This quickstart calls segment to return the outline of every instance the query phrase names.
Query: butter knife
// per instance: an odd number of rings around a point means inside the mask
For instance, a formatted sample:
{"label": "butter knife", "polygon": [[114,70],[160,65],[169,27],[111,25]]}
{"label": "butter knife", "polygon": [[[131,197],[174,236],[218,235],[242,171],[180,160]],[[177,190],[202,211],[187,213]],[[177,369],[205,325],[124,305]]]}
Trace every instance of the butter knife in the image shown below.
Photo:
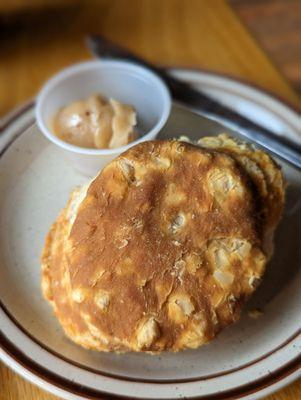
{"label": "butter knife", "polygon": [[224,105],[195,89],[187,83],[181,81],[170,75],[167,70],[158,67],[148,62],[129,51],[99,36],[95,35],[88,37],[87,42],[89,48],[95,56],[103,58],[117,58],[127,60],[143,66],[151,70],[161,77],[168,87],[174,100],[196,110],[205,117],[220,125],[220,132],[233,131],[262,147],[298,169],[301,169],[301,146],[275,134],[268,129],[259,125],[255,122]]}

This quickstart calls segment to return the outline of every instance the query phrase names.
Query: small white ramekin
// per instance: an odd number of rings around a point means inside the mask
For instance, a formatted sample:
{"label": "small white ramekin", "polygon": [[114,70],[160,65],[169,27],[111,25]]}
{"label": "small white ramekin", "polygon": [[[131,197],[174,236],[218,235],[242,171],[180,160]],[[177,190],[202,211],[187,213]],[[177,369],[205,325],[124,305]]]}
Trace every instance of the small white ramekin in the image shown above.
{"label": "small white ramekin", "polygon": [[[74,167],[86,175],[93,176],[111,160],[130,147],[142,141],[153,140],[165,124],[169,116],[171,107],[171,100],[169,92],[163,81],[156,75],[149,70],[129,62],[119,61],[96,60],[80,63],[63,70],[48,81],[38,95],[36,107],[36,118],[39,129],[49,140],[60,147],[71,161]],[[49,122],[52,116],[62,107],[74,101],[85,98],[97,92],[134,106],[137,112],[138,128],[142,135],[136,140],[125,146],[114,149],[91,149],[83,148],[64,142],[52,133],[49,127]]]}

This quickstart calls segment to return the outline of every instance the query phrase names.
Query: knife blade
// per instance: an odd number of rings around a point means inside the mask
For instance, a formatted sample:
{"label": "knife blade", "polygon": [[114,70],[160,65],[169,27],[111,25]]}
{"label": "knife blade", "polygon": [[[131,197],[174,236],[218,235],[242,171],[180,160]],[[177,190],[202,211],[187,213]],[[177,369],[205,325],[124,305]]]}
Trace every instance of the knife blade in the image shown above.
{"label": "knife blade", "polygon": [[87,37],[87,45],[95,56],[103,58],[117,58],[127,60],[143,66],[151,70],[162,78],[168,87],[174,100],[187,106],[194,108],[208,119],[215,121],[219,123],[223,132],[231,130],[256,144],[297,168],[301,170],[301,146],[275,134],[268,129],[263,127],[244,116],[195,89],[187,83],[179,80],[172,76],[164,69],[156,66],[148,62],[129,51],[97,35]]}

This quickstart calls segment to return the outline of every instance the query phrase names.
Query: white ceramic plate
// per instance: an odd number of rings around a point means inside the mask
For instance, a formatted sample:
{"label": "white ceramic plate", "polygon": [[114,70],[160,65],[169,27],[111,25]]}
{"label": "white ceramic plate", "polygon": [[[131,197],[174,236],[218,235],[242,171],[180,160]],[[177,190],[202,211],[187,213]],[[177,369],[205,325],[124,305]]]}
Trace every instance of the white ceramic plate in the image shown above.
{"label": "white ceramic plate", "polygon": [[[158,356],[132,354],[124,355],[104,354],[88,351],[77,346],[65,338],[50,308],[42,298],[40,290],[40,272],[39,257],[45,235],[50,225],[64,205],[72,188],[85,181],[65,160],[57,147],[47,141],[38,131],[34,123],[34,105],[30,104],[6,120],[6,126],[0,137],[1,156],[0,161],[0,285],[1,306],[0,311],[0,358],[21,375],[45,389],[65,399],[135,398],[144,399],[155,399],[196,398],[205,400],[256,399],[282,387],[301,375],[301,290],[301,174],[289,167],[283,166],[289,185],[285,214],[277,235],[276,251],[273,260],[268,268],[264,282],[246,308],[240,322],[227,329],[212,343],[198,350]],[[261,91],[221,76],[201,72],[175,71],[178,76],[193,82],[207,92],[273,129],[279,134],[286,134],[300,141],[301,129],[300,118],[292,109]],[[180,129],[179,134],[194,132],[206,135],[206,127],[196,123],[193,128],[175,109],[164,135]],[[265,312],[258,320],[251,319],[246,310],[261,307]]]}

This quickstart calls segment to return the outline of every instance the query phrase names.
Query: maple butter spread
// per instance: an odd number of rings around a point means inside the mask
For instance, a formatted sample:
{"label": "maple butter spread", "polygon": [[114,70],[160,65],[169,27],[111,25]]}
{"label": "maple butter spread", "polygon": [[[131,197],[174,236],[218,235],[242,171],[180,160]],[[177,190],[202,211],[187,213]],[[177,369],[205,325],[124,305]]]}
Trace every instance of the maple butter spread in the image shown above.
{"label": "maple butter spread", "polygon": [[74,102],[60,109],[53,117],[50,124],[53,133],[62,140],[66,142],[80,147],[102,149],[107,148],[111,149],[120,147],[125,145],[137,138],[137,133],[135,129],[136,121],[136,110],[130,105],[124,104],[112,98],[108,99],[106,97],[96,94],[85,99]]}

